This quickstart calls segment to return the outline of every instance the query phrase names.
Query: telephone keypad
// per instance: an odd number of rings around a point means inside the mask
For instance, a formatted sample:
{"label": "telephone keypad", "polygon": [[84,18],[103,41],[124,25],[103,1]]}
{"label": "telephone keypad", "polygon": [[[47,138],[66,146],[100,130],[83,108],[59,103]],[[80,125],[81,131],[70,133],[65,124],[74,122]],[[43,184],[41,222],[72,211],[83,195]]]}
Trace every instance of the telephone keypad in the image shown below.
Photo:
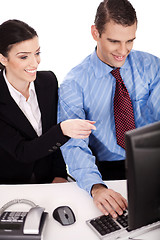
{"label": "telephone keypad", "polygon": [[5,211],[2,215],[0,219],[0,222],[4,222],[9,223],[13,222],[14,223],[19,222],[23,222],[25,217],[26,217],[26,216],[28,212],[11,212],[7,211],[7,212]]}

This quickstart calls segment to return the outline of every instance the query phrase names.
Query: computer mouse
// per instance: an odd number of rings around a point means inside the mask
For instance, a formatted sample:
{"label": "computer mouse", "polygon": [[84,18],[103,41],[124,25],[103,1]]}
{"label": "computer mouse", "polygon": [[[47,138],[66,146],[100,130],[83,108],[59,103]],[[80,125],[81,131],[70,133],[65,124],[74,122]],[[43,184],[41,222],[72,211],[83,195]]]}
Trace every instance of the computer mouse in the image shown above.
{"label": "computer mouse", "polygon": [[69,206],[59,206],[61,207],[57,207],[53,212],[53,218],[57,221],[64,226],[70,225],[74,223],[76,220],[75,216],[72,210]]}

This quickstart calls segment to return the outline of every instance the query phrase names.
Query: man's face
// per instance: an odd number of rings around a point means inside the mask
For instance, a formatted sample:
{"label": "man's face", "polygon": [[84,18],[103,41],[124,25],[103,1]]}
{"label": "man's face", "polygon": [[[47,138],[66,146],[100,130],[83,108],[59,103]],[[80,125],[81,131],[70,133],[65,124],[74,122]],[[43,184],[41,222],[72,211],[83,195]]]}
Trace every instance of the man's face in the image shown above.
{"label": "man's face", "polygon": [[120,67],[124,64],[126,59],[130,52],[133,46],[134,39],[136,38],[137,23],[134,24],[126,27],[116,23],[112,21],[109,22],[105,24],[105,30],[100,36],[95,26],[92,26],[92,34],[93,38],[97,41],[97,54],[100,59],[100,60],[109,65],[115,67]]}

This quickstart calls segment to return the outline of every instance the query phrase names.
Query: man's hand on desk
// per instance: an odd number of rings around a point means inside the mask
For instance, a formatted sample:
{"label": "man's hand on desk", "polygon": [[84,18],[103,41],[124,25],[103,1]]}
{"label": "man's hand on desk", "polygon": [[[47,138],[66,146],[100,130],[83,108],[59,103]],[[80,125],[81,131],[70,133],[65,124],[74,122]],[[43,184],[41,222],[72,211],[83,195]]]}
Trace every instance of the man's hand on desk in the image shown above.
{"label": "man's hand on desk", "polygon": [[52,182],[53,183],[61,183],[68,182],[65,178],[57,177],[56,176]]}
{"label": "man's hand on desk", "polygon": [[127,201],[121,194],[114,191],[110,189],[107,189],[104,185],[100,184],[97,184],[93,185],[91,192],[93,199],[93,200],[95,204],[103,214],[107,215],[109,214],[114,218],[118,217],[117,216],[117,212],[120,215],[122,215],[123,211],[127,208]]}

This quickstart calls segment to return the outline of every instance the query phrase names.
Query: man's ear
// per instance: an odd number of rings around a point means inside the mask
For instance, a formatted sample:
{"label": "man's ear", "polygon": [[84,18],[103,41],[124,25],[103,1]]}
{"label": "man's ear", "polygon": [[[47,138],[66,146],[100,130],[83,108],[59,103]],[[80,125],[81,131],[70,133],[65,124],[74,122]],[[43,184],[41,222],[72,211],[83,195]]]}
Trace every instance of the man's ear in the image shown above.
{"label": "man's ear", "polygon": [[91,33],[93,37],[94,40],[97,41],[99,40],[99,33],[95,25],[92,25],[91,28]]}
{"label": "man's ear", "polygon": [[0,63],[4,66],[8,65],[7,64],[7,58],[5,57],[0,53]]}

